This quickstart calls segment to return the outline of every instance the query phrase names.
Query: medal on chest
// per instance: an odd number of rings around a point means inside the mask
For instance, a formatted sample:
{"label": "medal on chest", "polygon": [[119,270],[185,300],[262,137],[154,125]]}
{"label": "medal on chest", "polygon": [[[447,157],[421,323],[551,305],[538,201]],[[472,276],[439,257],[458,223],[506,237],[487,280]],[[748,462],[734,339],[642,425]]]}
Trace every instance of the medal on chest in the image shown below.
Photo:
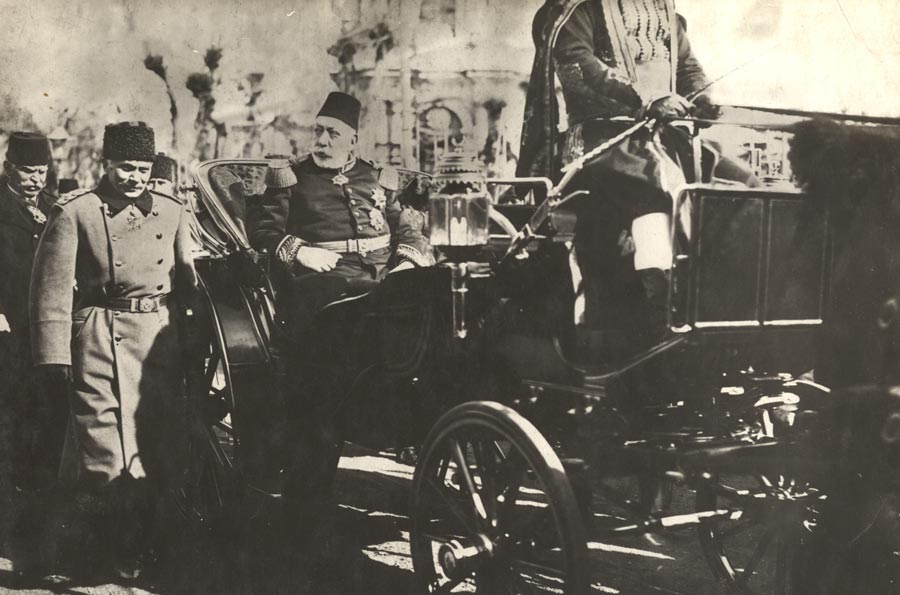
{"label": "medal on chest", "polygon": [[377,209],[372,209],[369,213],[370,224],[375,231],[380,231],[384,229],[385,225],[385,219],[383,214],[381,210],[376,208]]}
{"label": "medal on chest", "polygon": [[32,204],[27,205],[27,209],[32,217],[33,221],[37,224],[42,224],[46,223],[47,219],[43,212],[37,207]]}
{"label": "medal on chest", "polygon": [[143,218],[134,204],[129,205],[127,214],[126,218],[126,222],[128,226],[128,229],[132,231],[140,229],[142,225]]}
{"label": "medal on chest", "polygon": [[371,198],[374,202],[376,208],[382,211],[385,207],[387,198],[383,188],[378,187],[371,193]]}
{"label": "medal on chest", "polygon": [[338,186],[342,186],[350,181],[343,173],[339,173],[332,178],[332,183]]}

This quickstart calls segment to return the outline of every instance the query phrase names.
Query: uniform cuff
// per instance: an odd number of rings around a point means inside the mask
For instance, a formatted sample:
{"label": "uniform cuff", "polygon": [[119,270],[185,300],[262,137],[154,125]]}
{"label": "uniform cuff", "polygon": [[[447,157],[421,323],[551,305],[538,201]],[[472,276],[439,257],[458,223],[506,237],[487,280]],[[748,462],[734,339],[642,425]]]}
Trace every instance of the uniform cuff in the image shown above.
{"label": "uniform cuff", "polygon": [[72,321],[49,321],[37,322],[33,324],[32,354],[35,365],[57,364],[62,365],[71,365],[71,355]]}
{"label": "uniform cuff", "polygon": [[306,243],[301,239],[295,236],[288,235],[276,246],[275,253],[276,257],[284,264],[289,265],[294,261],[298,252]]}
{"label": "uniform cuff", "polygon": [[404,244],[399,244],[396,251],[398,257],[403,258],[410,261],[414,264],[420,267],[425,267],[434,265],[435,263],[433,256],[429,254],[424,254],[414,247]]}

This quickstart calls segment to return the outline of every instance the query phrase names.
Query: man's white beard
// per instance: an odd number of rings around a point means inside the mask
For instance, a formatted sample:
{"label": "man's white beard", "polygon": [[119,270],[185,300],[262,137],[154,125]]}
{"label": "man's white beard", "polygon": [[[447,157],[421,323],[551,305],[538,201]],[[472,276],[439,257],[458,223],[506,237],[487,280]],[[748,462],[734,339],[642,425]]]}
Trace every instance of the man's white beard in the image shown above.
{"label": "man's white beard", "polygon": [[325,169],[339,169],[343,167],[352,160],[352,156],[348,155],[343,158],[337,157],[332,157],[325,159],[319,158],[313,151],[312,157],[315,164],[319,167]]}

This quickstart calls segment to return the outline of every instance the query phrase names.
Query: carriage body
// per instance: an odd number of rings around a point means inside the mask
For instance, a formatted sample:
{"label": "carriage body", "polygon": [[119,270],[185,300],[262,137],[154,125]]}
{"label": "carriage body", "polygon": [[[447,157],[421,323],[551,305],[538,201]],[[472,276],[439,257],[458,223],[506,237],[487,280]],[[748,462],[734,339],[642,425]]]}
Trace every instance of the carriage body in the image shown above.
{"label": "carriage body", "polygon": [[[816,332],[823,320],[829,268],[828,222],[826,216],[806,217],[802,193],[779,189],[746,189],[700,184],[683,187],[673,209],[674,256],[667,340],[625,361],[603,362],[579,344],[572,308],[577,296],[569,268],[574,212],[561,208],[531,234],[527,257],[508,263],[509,234],[495,227],[486,245],[441,265],[391,274],[370,293],[350,296],[324,308],[309,331],[306,361],[287,361],[275,312],[275,274],[267,258],[250,250],[246,230],[252,225],[254,202],[261,199],[265,160],[220,160],[197,167],[194,211],[202,298],[191,310],[191,391],[217,463],[246,481],[278,473],[284,458],[271,456],[290,435],[283,412],[290,393],[287,370],[298,366],[321,380],[317,398],[337,416],[338,438],[380,448],[423,444],[413,497],[413,524],[434,513],[428,507],[429,473],[442,473],[452,498],[467,499],[462,473],[479,440],[473,439],[456,454],[440,451],[476,426],[490,445],[510,443],[493,465],[512,460],[513,450],[526,462],[554,517],[566,593],[584,587],[584,508],[595,504],[596,478],[636,478],[639,494],[623,503],[632,517],[622,525],[600,527],[613,536],[670,526],[699,525],[714,571],[733,587],[737,579],[716,532],[750,498],[776,497],[771,486],[737,495],[718,482],[722,475],[804,477],[805,486],[820,473],[806,456],[784,456],[808,431],[808,421],[827,399],[827,389],[794,376],[813,368]],[[496,556],[481,530],[476,541],[448,540],[439,548],[413,526],[413,558],[424,585],[460,582],[453,572]],[[665,524],[652,502],[673,481],[696,489],[701,510]],[[466,265],[465,336],[460,338],[452,288],[462,260]],[[546,205],[495,206],[517,223],[530,219]],[[420,195],[423,176],[406,171],[404,187]],[[729,509],[721,508],[722,491],[734,498]],[[492,590],[500,579],[493,577],[482,588]]]}

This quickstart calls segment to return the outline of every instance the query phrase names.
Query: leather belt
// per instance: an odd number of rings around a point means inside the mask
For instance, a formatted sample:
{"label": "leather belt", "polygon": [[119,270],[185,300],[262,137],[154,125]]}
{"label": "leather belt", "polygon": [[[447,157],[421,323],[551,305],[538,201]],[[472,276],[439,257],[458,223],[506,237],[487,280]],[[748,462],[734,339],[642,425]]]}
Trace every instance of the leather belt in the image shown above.
{"label": "leather belt", "polygon": [[378,237],[335,241],[318,242],[308,244],[312,247],[321,248],[341,253],[357,253],[364,256],[368,253],[377,250],[386,248],[390,246],[391,236],[386,234]]}
{"label": "leather belt", "polygon": [[121,298],[109,297],[102,299],[98,305],[104,308],[117,311],[121,311],[133,313],[149,313],[156,312],[165,307],[168,301],[168,293],[162,295],[137,298]]}

